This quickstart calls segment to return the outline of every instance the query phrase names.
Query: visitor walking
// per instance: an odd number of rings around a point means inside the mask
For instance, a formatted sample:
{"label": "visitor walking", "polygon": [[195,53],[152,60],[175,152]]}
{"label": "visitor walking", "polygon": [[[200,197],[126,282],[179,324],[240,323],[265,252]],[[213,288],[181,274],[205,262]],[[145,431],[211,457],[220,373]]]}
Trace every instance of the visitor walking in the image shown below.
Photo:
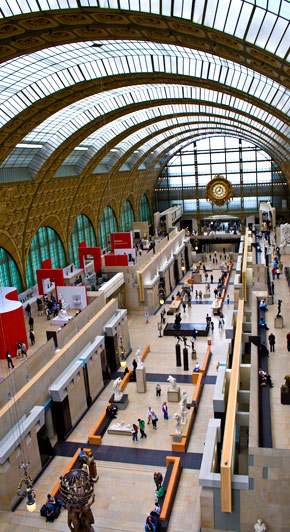
{"label": "visitor walking", "polygon": [[213,275],[212,273],[210,277],[211,283],[213,283],[213,278],[214,280]]}
{"label": "visitor walking", "polygon": [[152,415],[151,416],[153,428],[155,430],[157,430],[157,423],[158,419],[155,413],[155,412],[152,411]]}
{"label": "visitor walking", "polygon": [[22,358],[26,357],[27,358],[28,358],[26,345],[25,342],[22,342],[21,346],[21,350]]}
{"label": "visitor walking", "polygon": [[168,407],[166,402],[163,402],[162,409],[162,410],[164,417],[165,420],[168,420]]}
{"label": "visitor walking", "polygon": [[161,387],[159,383],[156,385],[155,391],[156,389],[156,397],[160,397],[161,395]]}
{"label": "visitor walking", "polygon": [[143,437],[147,438],[147,436],[145,432],[145,421],[140,419],[140,418],[138,419],[139,427],[141,435],[140,439],[145,438]]}
{"label": "visitor walking", "polygon": [[33,345],[35,344],[35,334],[33,329],[31,329],[30,332],[29,337],[30,335],[31,345]]}
{"label": "visitor walking", "polygon": [[186,304],[183,300],[182,305],[183,308],[185,314],[186,311]]}
{"label": "visitor walking", "polygon": [[11,354],[7,351],[6,352],[6,357],[8,365],[8,369],[10,369],[10,366],[13,370],[15,366],[14,367],[13,362]]}
{"label": "visitor walking", "polygon": [[214,331],[214,322],[212,321],[210,322],[211,330],[212,335]]}
{"label": "visitor walking", "polygon": [[149,323],[149,313],[147,312],[146,311],[145,316],[146,323]]}
{"label": "visitor walking", "polygon": [[34,321],[34,320],[30,314],[29,320],[29,324],[30,330],[33,329]]}
{"label": "visitor walking", "polygon": [[138,442],[138,428],[136,424],[133,424],[131,431],[132,433],[132,440],[134,443],[134,441]]}
{"label": "visitor walking", "polygon": [[153,414],[151,406],[149,406],[147,412],[148,419],[147,420],[147,424],[150,424],[150,419],[152,422],[152,412]]}

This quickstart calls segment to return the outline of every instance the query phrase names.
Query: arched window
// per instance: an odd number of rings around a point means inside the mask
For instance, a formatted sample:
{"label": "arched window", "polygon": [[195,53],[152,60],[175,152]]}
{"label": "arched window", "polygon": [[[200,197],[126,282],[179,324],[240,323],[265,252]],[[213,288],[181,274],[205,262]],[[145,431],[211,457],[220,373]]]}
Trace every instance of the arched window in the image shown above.
{"label": "arched window", "polygon": [[132,224],[134,220],[134,214],[133,209],[130,202],[126,200],[123,205],[121,216],[120,231],[124,232],[133,230],[132,229]]}
{"label": "arched window", "polygon": [[107,242],[107,235],[109,235],[114,232],[118,232],[118,228],[117,221],[115,215],[111,207],[106,206],[104,210],[101,221],[98,235],[99,237],[99,244],[102,250],[103,249],[108,247]]}
{"label": "arched window", "polygon": [[15,261],[12,257],[4,248],[0,248],[0,285],[3,287],[16,287],[19,294],[23,291],[22,283],[19,271]]}
{"label": "arched window", "polygon": [[88,217],[84,215],[79,215],[77,218],[72,230],[69,246],[69,258],[70,262],[75,264],[76,267],[79,267],[79,262],[78,251],[79,243],[85,240],[87,247],[93,247],[97,245],[96,238],[93,226]]}
{"label": "arched window", "polygon": [[31,287],[37,282],[35,270],[41,268],[41,262],[51,257],[52,267],[55,268],[64,268],[66,265],[65,252],[61,241],[57,233],[52,228],[45,226],[47,227],[41,227],[35,235],[29,250],[27,262],[26,274],[27,286]]}
{"label": "arched window", "polygon": [[146,221],[150,224],[151,222],[150,209],[148,200],[146,195],[144,194],[141,200],[140,207],[139,215],[140,221]]}

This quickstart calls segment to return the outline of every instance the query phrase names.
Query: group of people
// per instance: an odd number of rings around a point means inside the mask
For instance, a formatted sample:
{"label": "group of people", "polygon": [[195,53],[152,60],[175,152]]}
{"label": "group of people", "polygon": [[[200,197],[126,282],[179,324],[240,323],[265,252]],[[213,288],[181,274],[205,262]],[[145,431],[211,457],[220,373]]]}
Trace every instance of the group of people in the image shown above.
{"label": "group of people", "polygon": [[46,518],[46,522],[48,522],[52,523],[59,516],[61,509],[64,505],[60,499],[52,496],[51,494],[48,494],[46,503],[43,505],[40,511],[41,516],[45,517]]}
{"label": "group of people", "polygon": [[265,386],[269,385],[271,389],[272,387],[273,389],[273,384],[272,379],[269,373],[265,371],[263,371],[260,367],[258,371],[259,382],[260,386]]}

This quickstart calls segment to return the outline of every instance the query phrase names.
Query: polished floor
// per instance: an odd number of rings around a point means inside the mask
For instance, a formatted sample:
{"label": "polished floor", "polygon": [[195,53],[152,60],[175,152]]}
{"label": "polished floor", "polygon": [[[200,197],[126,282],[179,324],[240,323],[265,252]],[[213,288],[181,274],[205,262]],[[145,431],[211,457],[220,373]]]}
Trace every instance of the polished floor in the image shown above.
{"label": "polished floor", "polygon": [[[182,391],[186,389],[189,403],[195,390],[190,378],[195,361],[190,358],[188,371],[176,366],[174,337],[160,337],[157,325],[160,320],[160,310],[145,323],[144,315],[129,315],[128,320],[133,354],[126,360],[130,369],[136,350],[150,343],[150,351],[145,362],[147,378],[147,392],[143,394],[137,392],[135,383],[129,383],[125,392],[129,394],[129,406],[119,414],[118,420],[133,424],[140,417],[146,420],[149,405],[158,415],[157,432],[150,425],[146,425],[147,438],[133,443],[131,437],[105,433],[103,445],[93,449],[96,458],[99,477],[95,490],[96,498],[93,508],[96,532],[135,532],[143,530],[147,514],[154,508],[154,489],[153,474],[156,468],[164,474],[166,456],[171,454],[171,432],[173,428],[172,416],[179,406],[175,403],[168,403],[170,420],[164,420],[161,409],[162,402],[167,400],[168,375],[175,375]],[[169,532],[200,532],[199,487],[198,482],[199,470],[209,418],[213,416],[212,402],[217,362],[226,358],[227,346],[224,329],[218,329],[218,317],[212,316],[215,327],[212,335],[196,339],[197,359],[202,366],[209,338],[212,342],[212,357],[197,416],[187,451],[182,463],[183,468],[169,526]],[[67,531],[66,511],[51,525],[39,516],[39,509],[67,465],[77,446],[87,443],[88,435],[107,403],[112,393],[112,383],[110,383],[72,433],[65,445],[55,446],[57,455],[35,484],[37,496],[37,512],[28,515],[23,502],[14,513],[0,512],[0,532],[14,532]],[[283,275],[275,284],[274,306],[270,305],[267,320],[276,337],[276,353],[270,354],[269,369],[274,381],[274,387],[271,391],[271,405],[273,440],[273,447],[289,448],[289,407],[280,404],[280,387],[285,375],[290,373],[289,354],[286,348],[286,335],[290,327],[289,319],[286,310],[290,300],[289,290]],[[209,304],[200,304],[194,299],[191,308],[187,307],[182,313],[183,322],[205,322],[206,314],[212,314]],[[284,329],[272,329],[276,309],[276,301],[282,295],[283,300],[282,311],[284,318]],[[233,308],[233,272],[227,292],[230,296],[230,303],[224,305],[225,322],[229,324]],[[221,271],[215,268],[212,293]],[[155,388],[158,382],[161,386],[161,397],[156,397]],[[206,284],[202,283],[197,287],[204,292]],[[174,316],[167,316],[168,323],[174,322]],[[283,261],[285,265],[290,262],[288,255]],[[174,294],[181,288],[177,285]],[[189,271],[182,281],[189,277]]]}

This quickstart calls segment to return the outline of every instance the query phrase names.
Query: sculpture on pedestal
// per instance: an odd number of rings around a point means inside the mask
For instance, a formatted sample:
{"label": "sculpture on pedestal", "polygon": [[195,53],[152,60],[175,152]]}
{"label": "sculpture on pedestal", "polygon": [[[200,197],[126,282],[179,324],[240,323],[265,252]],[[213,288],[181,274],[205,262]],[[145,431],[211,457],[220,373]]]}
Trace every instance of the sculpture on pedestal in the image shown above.
{"label": "sculpture on pedestal", "polygon": [[144,365],[142,361],[141,354],[141,352],[139,348],[136,352],[137,364],[137,369],[142,369]]}
{"label": "sculpture on pedestal", "polygon": [[122,397],[123,397],[123,393],[121,390],[121,382],[122,382],[120,377],[119,377],[113,382],[114,400],[115,401],[121,401]]}
{"label": "sculpture on pedestal", "polygon": [[169,389],[171,391],[177,391],[177,389],[176,378],[175,378],[170,375],[167,380],[170,384]]}
{"label": "sculpture on pedestal", "polygon": [[82,470],[71,470],[62,477],[60,477],[60,493],[65,507],[68,511],[68,527],[73,532],[94,532],[94,528],[91,526],[94,522],[94,518],[91,509],[93,503],[95,498],[93,493],[94,489],[94,484],[88,473]]}
{"label": "sculpture on pedestal", "polygon": [[267,528],[265,524],[266,523],[263,523],[261,519],[258,519],[256,524],[254,526],[254,532],[266,532]]}
{"label": "sculpture on pedestal", "polygon": [[279,299],[278,302],[278,312],[276,316],[277,318],[280,317],[281,317],[281,308],[282,300]]}
{"label": "sculpture on pedestal", "polygon": [[181,413],[181,424],[185,424],[186,422],[185,416],[188,412],[187,405],[187,392],[184,390],[182,390],[182,395],[179,405]]}
{"label": "sculpture on pedestal", "polygon": [[173,416],[174,419],[176,423],[175,432],[177,434],[181,434],[181,418],[180,414],[176,413]]}
{"label": "sculpture on pedestal", "polygon": [[280,248],[290,247],[290,224],[288,223],[284,224],[281,224],[280,229]]}
{"label": "sculpture on pedestal", "polygon": [[60,311],[59,309],[58,316],[58,317],[63,318],[67,318],[68,315],[66,310],[63,307]]}
{"label": "sculpture on pedestal", "polygon": [[58,302],[59,306],[60,309],[64,309],[65,305],[65,301],[61,294],[60,294],[58,298]]}
{"label": "sculpture on pedestal", "polygon": [[131,426],[130,424],[126,424],[126,426],[124,421],[121,421],[123,422],[113,424],[110,428],[116,430],[131,430]]}

